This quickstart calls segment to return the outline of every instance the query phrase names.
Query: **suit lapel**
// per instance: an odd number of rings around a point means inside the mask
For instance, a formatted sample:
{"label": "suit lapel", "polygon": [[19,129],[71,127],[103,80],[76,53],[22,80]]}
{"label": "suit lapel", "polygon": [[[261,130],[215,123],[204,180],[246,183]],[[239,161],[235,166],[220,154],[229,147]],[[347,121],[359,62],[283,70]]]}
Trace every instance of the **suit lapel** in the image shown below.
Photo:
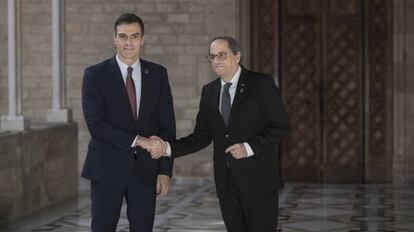
{"label": "suit lapel", "polygon": [[149,90],[151,90],[151,74],[150,70],[146,67],[145,60],[144,62],[141,58],[140,62],[141,68],[141,87],[140,85],[141,91],[140,105],[139,109],[138,122],[146,121],[142,119],[146,118],[146,112],[149,112],[145,109],[147,108],[147,104],[150,104],[151,98],[149,95]]}
{"label": "suit lapel", "polygon": [[214,115],[218,117],[218,118],[223,124],[224,126],[224,122],[222,119],[219,108],[220,99],[221,83],[220,78],[218,78],[215,83],[211,93],[210,99],[212,99],[212,107]]}
{"label": "suit lapel", "polygon": [[233,122],[238,109],[240,107],[242,100],[245,95],[245,94],[248,89],[247,87],[248,77],[247,71],[242,67],[241,66],[242,69],[239,80],[237,86],[234,99],[231,107],[229,121],[228,127],[230,127],[232,123]]}

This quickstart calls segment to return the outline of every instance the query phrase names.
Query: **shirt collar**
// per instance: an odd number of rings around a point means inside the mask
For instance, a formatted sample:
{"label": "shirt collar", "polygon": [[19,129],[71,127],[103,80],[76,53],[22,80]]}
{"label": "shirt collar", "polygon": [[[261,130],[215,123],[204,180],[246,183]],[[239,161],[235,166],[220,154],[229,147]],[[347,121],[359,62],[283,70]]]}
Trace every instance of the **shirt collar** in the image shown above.
{"label": "shirt collar", "polygon": [[[120,69],[120,70],[122,74],[127,73],[127,69],[129,66],[122,61],[119,57],[117,53],[116,58],[116,60]],[[140,59],[136,59],[138,60],[130,67],[132,67],[134,71],[136,71],[140,70]]]}
{"label": "shirt collar", "polygon": [[[232,84],[230,88],[233,88],[237,86],[240,76],[241,72],[241,68],[240,65],[239,65],[237,70],[233,77],[229,82],[229,83],[233,83]],[[222,87],[225,83],[226,84],[223,80],[222,78],[221,81],[221,85]]]}

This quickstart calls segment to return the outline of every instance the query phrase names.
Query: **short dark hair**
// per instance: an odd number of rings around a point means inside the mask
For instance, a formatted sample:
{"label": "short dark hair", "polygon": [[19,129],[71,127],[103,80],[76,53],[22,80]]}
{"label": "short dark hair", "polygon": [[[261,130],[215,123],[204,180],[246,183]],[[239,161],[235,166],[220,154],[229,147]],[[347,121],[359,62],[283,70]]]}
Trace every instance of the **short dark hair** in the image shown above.
{"label": "short dark hair", "polygon": [[224,40],[228,42],[228,46],[229,48],[232,52],[235,55],[240,52],[241,52],[239,43],[233,37],[221,35],[213,38],[210,42],[209,48],[213,42],[217,40]]}
{"label": "short dark hair", "polygon": [[116,35],[117,33],[117,26],[121,25],[122,24],[128,24],[137,23],[140,25],[142,36],[144,35],[144,24],[141,18],[138,16],[134,14],[130,13],[126,14],[124,14],[118,17],[114,24],[114,30]]}

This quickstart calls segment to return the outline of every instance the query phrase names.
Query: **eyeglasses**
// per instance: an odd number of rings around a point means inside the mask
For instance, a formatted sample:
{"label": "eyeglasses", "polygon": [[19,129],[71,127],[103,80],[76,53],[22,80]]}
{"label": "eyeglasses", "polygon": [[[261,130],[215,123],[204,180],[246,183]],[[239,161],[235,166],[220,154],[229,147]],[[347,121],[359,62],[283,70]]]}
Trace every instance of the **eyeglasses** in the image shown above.
{"label": "eyeglasses", "polygon": [[208,62],[213,62],[215,59],[216,58],[220,61],[222,61],[226,59],[227,57],[227,52],[219,52],[219,53],[215,55],[216,54],[209,54],[206,58],[210,61]]}

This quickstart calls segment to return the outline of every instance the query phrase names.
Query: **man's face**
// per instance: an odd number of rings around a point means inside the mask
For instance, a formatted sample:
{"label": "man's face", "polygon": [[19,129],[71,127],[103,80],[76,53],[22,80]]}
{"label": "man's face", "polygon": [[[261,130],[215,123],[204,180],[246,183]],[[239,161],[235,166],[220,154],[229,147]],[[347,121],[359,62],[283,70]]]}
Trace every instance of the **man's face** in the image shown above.
{"label": "man's face", "polygon": [[114,42],[116,46],[117,53],[120,59],[128,65],[132,65],[139,57],[140,48],[144,43],[144,39],[142,34],[140,25],[137,23],[130,24],[122,24],[117,26],[117,30],[114,38]]}
{"label": "man's face", "polygon": [[226,40],[219,39],[212,42],[210,46],[210,61],[213,71],[220,77],[229,82],[237,70],[240,59],[240,52],[235,55],[232,52],[229,48],[228,43]]}

